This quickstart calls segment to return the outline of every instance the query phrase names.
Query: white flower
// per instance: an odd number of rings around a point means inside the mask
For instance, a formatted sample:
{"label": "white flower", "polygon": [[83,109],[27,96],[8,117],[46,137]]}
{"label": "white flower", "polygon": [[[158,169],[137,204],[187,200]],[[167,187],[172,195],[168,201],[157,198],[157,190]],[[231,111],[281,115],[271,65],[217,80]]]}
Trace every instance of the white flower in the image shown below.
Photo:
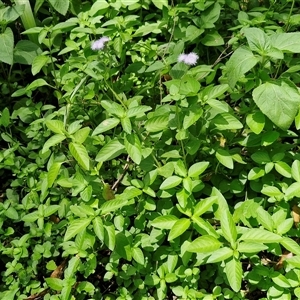
{"label": "white flower", "polygon": [[95,51],[97,50],[101,50],[105,47],[105,43],[106,43],[110,40],[109,37],[105,36],[104,36],[98,40],[94,41],[91,46],[91,49]]}
{"label": "white flower", "polygon": [[199,59],[199,57],[196,53],[192,52],[188,54],[180,54],[178,58],[178,62],[182,62],[188,65],[194,65],[196,64],[198,59]]}

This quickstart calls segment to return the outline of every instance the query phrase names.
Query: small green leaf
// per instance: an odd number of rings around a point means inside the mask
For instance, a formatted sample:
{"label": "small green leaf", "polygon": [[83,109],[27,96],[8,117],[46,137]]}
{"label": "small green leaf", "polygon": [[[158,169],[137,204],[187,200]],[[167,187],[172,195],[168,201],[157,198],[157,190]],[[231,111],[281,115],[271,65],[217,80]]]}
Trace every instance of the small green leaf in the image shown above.
{"label": "small green leaf", "polygon": [[120,143],[118,139],[114,139],[114,140],[109,141],[99,152],[97,155],[95,160],[98,162],[102,162],[110,160],[118,156],[123,152],[125,148],[123,144]]}
{"label": "small green leaf", "polygon": [[99,239],[99,240],[103,242],[104,240],[104,228],[103,223],[101,217],[98,217],[98,216],[94,218],[92,222],[93,224],[93,228],[96,235]]}
{"label": "small green leaf", "polygon": [[13,56],[14,40],[14,36],[12,31],[10,27],[6,27],[5,32],[0,34],[1,43],[0,52],[0,59],[1,61],[10,65],[13,65]]}
{"label": "small green leaf", "polygon": [[161,115],[163,116],[156,116],[151,118],[146,121],[145,125],[145,129],[149,132],[158,132],[167,129],[168,124],[169,120],[169,116],[165,115]]}
{"label": "small green leaf", "polygon": [[132,258],[138,263],[142,265],[144,265],[145,262],[144,255],[141,249],[137,247],[133,247],[132,250]]}
{"label": "small green leaf", "polygon": [[95,129],[92,134],[92,136],[94,136],[109,130],[116,127],[120,122],[121,121],[117,118],[110,118],[101,122]]}
{"label": "small green leaf", "polygon": [[232,249],[227,247],[223,247],[223,248],[218,249],[213,252],[211,256],[207,259],[207,263],[215,263],[219,262],[224,261],[230,257],[233,256],[233,251]]}
{"label": "small green leaf", "polygon": [[88,136],[90,131],[90,128],[89,127],[85,127],[83,128],[82,128],[75,132],[73,136],[74,136],[74,141],[79,144],[85,143],[84,142]]}
{"label": "small green leaf", "polygon": [[227,71],[228,83],[231,88],[234,88],[235,85],[238,80],[242,78],[242,76],[254,67],[258,62],[258,58],[256,58],[252,52],[248,48],[244,47],[240,47],[232,54],[229,60],[226,65]]}
{"label": "small green leaf", "polygon": [[248,180],[255,180],[263,176],[264,176],[265,172],[263,169],[256,167],[252,168],[249,172],[248,176]]}
{"label": "small green leaf", "polygon": [[127,199],[127,201],[123,199],[114,199],[109,201],[108,201],[102,204],[100,208],[102,216],[103,215],[105,215],[110,212],[114,212],[125,205],[127,205],[128,201]]}
{"label": "small green leaf", "polygon": [[287,178],[291,178],[292,177],[291,174],[291,167],[286,163],[282,161],[279,161],[275,163],[275,168],[278,173]]}
{"label": "small green leaf", "polygon": [[298,256],[300,256],[300,248],[299,243],[298,243],[292,239],[287,237],[283,237],[281,241],[280,242],[281,245],[285,248]]}
{"label": "small green leaf", "polygon": [[261,133],[265,125],[265,117],[263,113],[259,112],[256,112],[252,114],[248,114],[246,118],[246,122],[250,129],[257,135]]}
{"label": "small green leaf", "polygon": [[89,170],[90,166],[90,159],[87,152],[86,148],[81,144],[70,142],[69,145],[69,149],[72,155],[82,168],[86,170]]}
{"label": "small green leaf", "polygon": [[135,163],[138,165],[141,162],[142,158],[142,154],[141,143],[138,136],[135,134],[126,135],[126,136],[124,140],[124,145],[127,152],[130,157],[133,161]]}
{"label": "small green leaf", "polygon": [[216,152],[216,157],[221,164],[230,169],[233,169],[234,165],[233,160],[231,156],[228,151],[224,150],[226,149],[221,149],[219,148]]}
{"label": "small green leaf", "polygon": [[272,232],[274,229],[274,223],[269,213],[266,211],[260,206],[257,210],[257,219],[260,224],[266,229]]}
{"label": "small green leaf", "polygon": [[176,216],[172,215],[167,215],[165,216],[160,216],[156,218],[151,222],[151,226],[161,229],[171,229],[174,225],[178,219]]}
{"label": "small green leaf", "polygon": [[234,116],[229,113],[224,112],[224,113],[219,114],[211,120],[211,124],[212,124],[218,128],[216,129],[223,130],[235,130],[243,128],[243,124]]}
{"label": "small green leaf", "polygon": [[209,162],[199,162],[194,164],[189,168],[188,172],[188,176],[191,177],[196,177],[203,173],[207,168],[209,166]]}
{"label": "small green leaf", "polygon": [[170,176],[170,177],[164,180],[164,181],[159,188],[161,190],[165,190],[170,189],[177,186],[182,182],[182,178],[178,176]]}
{"label": "small green leaf", "polygon": [[261,243],[251,242],[240,242],[237,249],[240,253],[257,253],[264,250],[268,249],[268,246],[265,245]]}
{"label": "small green leaf", "polygon": [[58,278],[45,278],[45,280],[48,286],[52,289],[57,291],[61,291],[63,287],[63,283],[64,281],[62,279]]}
{"label": "small green leaf", "polygon": [[79,233],[80,232],[86,229],[89,224],[91,223],[91,219],[89,218],[87,219],[76,219],[70,222],[70,225],[69,225],[65,234],[64,240],[65,242],[69,240]]}
{"label": "small green leaf", "polygon": [[237,238],[237,230],[231,214],[230,214],[229,210],[226,210],[222,212],[221,217],[220,219],[222,232],[225,239],[226,239],[233,247]]}
{"label": "small green leaf", "polygon": [[188,246],[187,251],[191,252],[200,253],[206,253],[215,251],[220,248],[220,246],[223,244],[220,242],[215,238],[211,236],[205,236],[207,235],[199,237],[195,240]]}
{"label": "small green leaf", "polygon": [[217,202],[217,198],[218,197],[214,196],[199,201],[194,208],[194,211],[193,216],[199,216],[208,211],[211,207],[213,204]]}
{"label": "small green leaf", "polygon": [[48,151],[50,147],[54,146],[60,143],[67,138],[66,137],[66,136],[62,134],[56,134],[54,135],[48,139],[44,145],[42,150],[42,154],[43,154]]}
{"label": "small green leaf", "polygon": [[282,238],[281,236],[271,232],[267,231],[263,229],[248,229],[239,239],[248,242],[267,243],[276,243],[281,242]]}
{"label": "small green leaf", "polygon": [[168,241],[174,240],[176,238],[184,233],[189,227],[191,223],[190,219],[184,218],[180,218],[182,219],[177,220],[171,229],[168,236]]}
{"label": "small green leaf", "polygon": [[57,177],[57,176],[59,173],[62,163],[60,162],[56,162],[52,164],[49,170],[47,175],[48,179],[48,188],[51,188],[54,182]]}
{"label": "small green leaf", "polygon": [[242,266],[241,262],[235,258],[233,257],[232,259],[227,262],[226,261],[225,267],[226,275],[229,283],[231,287],[235,292],[239,292],[241,288],[242,278],[243,273]]}

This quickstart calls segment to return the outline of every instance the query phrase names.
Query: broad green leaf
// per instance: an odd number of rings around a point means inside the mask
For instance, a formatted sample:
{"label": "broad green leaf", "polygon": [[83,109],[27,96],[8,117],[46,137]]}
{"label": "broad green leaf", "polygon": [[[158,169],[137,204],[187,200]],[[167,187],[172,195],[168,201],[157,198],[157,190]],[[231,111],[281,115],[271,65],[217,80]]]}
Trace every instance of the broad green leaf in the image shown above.
{"label": "broad green leaf", "polygon": [[260,224],[266,229],[272,232],[274,229],[274,223],[269,213],[266,211],[260,206],[257,210],[257,219]]}
{"label": "broad green leaf", "polygon": [[82,128],[75,132],[73,136],[74,136],[74,139],[76,143],[80,144],[84,143],[84,142],[88,136],[90,131],[90,128],[89,127],[86,127]]}
{"label": "broad green leaf", "polygon": [[230,243],[232,247],[234,246],[237,238],[237,230],[231,214],[230,214],[229,210],[226,210],[222,212],[221,217],[220,219],[222,232],[225,239]]}
{"label": "broad green leaf", "polygon": [[165,65],[164,64],[162,61],[155,61],[153,64],[148,67],[145,71],[146,73],[148,72],[152,72],[163,69]]}
{"label": "broad green leaf", "polygon": [[255,180],[263,176],[264,176],[265,172],[263,169],[256,167],[255,167],[251,169],[248,174],[248,180]]}
{"label": "broad green leaf", "polygon": [[176,216],[172,215],[167,215],[165,216],[160,216],[154,219],[151,223],[152,226],[161,229],[171,229],[174,225],[178,219]]}
{"label": "broad green leaf", "polygon": [[114,200],[110,200],[102,204],[100,208],[102,216],[110,212],[114,212],[120,208],[128,204],[128,199],[127,201],[123,199],[112,199]]}
{"label": "broad green leaf", "polygon": [[223,211],[228,210],[228,206],[227,201],[224,197],[223,195],[217,188],[213,187],[212,189],[211,196],[216,196],[218,200],[218,209],[215,213],[216,218],[220,220],[221,218],[221,213],[222,215]]}
{"label": "broad green leaf", "polygon": [[[214,4],[208,7],[203,5],[202,11],[203,10],[204,10],[200,15],[200,24],[201,28],[213,28],[215,27],[214,23],[218,20],[220,16],[221,8],[220,4],[217,2],[211,2],[214,3]],[[198,2],[199,5],[203,4],[205,2]]]}
{"label": "broad green leaf", "polygon": [[14,207],[10,206],[4,213],[6,217],[13,220],[17,220],[19,219],[19,215],[17,211]]}
{"label": "broad green leaf", "polygon": [[38,55],[33,59],[31,71],[34,76],[39,73],[42,68],[50,61],[50,58],[48,56],[44,55]]}
{"label": "broad green leaf", "polygon": [[151,0],[154,5],[159,9],[162,10],[163,8],[163,6],[168,7],[168,0]]}
{"label": "broad green leaf", "polygon": [[212,31],[214,32],[208,33],[200,40],[203,45],[208,46],[214,47],[222,45],[224,45],[224,40],[220,34],[216,31]]}
{"label": "broad green leaf", "polygon": [[92,134],[92,136],[94,136],[109,130],[116,127],[120,122],[121,121],[117,118],[110,118],[101,122],[95,129]]}
{"label": "broad green leaf", "polygon": [[300,256],[296,256],[286,259],[287,263],[291,265],[292,266],[299,268],[300,268]]}
{"label": "broad green leaf", "polygon": [[[213,226],[207,221],[198,216],[194,215],[196,216],[192,216],[192,220],[194,224],[194,228],[200,233],[201,233],[202,235],[204,230],[204,235],[207,234],[218,239],[220,237],[219,235]],[[198,226],[199,228],[196,227]]]}
{"label": "broad green leaf", "polygon": [[229,60],[226,65],[228,82],[229,86],[233,89],[237,81],[243,77],[245,73],[246,73],[254,67],[258,62],[258,58],[256,58],[252,52],[252,51],[245,47],[240,47],[232,54]]}
{"label": "broad green leaf", "polygon": [[176,238],[184,233],[189,227],[191,223],[190,219],[184,218],[180,218],[182,219],[177,220],[171,229],[168,236],[168,241],[174,240]]}
{"label": "broad green leaf", "polygon": [[94,232],[99,239],[100,241],[104,242],[104,229],[103,222],[101,218],[101,217],[98,216],[96,217],[92,220],[93,226],[93,228]]}
{"label": "broad green leaf", "polygon": [[43,215],[44,217],[48,217],[52,215],[57,212],[57,211],[60,207],[60,205],[51,205],[49,206],[44,209],[44,213]]}
{"label": "broad green leaf", "polygon": [[13,56],[14,40],[14,36],[12,31],[10,27],[6,27],[5,32],[0,34],[1,45],[0,50],[0,61],[1,61],[10,65],[13,65]]}
{"label": "broad green leaf", "polygon": [[89,224],[90,224],[92,220],[89,218],[87,219],[76,219],[70,222],[70,224],[67,229],[65,235],[64,240],[65,242],[69,240],[79,233],[80,232],[86,229]]}
{"label": "broad green leaf", "polygon": [[287,52],[296,53],[300,53],[300,33],[298,32],[295,32],[291,33],[283,33],[273,34],[271,37],[271,44],[276,48],[282,51]]}
{"label": "broad green leaf", "polygon": [[227,150],[219,148],[216,152],[216,157],[219,162],[226,167],[230,169],[233,169],[234,166],[232,157],[231,156]]}
{"label": "broad green leaf", "polygon": [[39,212],[38,211],[34,211],[34,212],[27,214],[26,215],[22,217],[22,221],[32,223],[36,221],[40,216]]}
{"label": "broad green leaf", "polygon": [[261,133],[265,125],[265,117],[263,113],[259,112],[254,112],[256,113],[248,114],[246,118],[246,122],[250,129],[257,135]]}
{"label": "broad green leaf", "polygon": [[229,113],[224,112],[224,113],[219,114],[216,116],[211,120],[211,124],[212,124],[218,128],[220,130],[235,130],[243,128],[243,124],[234,116]]}
{"label": "broad green leaf", "polygon": [[163,181],[163,182],[159,188],[161,190],[165,190],[170,189],[177,186],[182,182],[182,178],[178,176],[173,176],[169,177]]}
{"label": "broad green leaf", "polygon": [[271,278],[273,282],[277,285],[282,288],[290,288],[291,286],[287,278],[282,274],[278,272],[273,272]]}
{"label": "broad green leaf", "polygon": [[133,259],[138,263],[142,265],[144,265],[145,261],[143,252],[140,248],[136,247],[133,247],[131,252],[132,256]]}
{"label": "broad green leaf", "polygon": [[28,40],[22,40],[17,43],[17,44],[14,49],[14,63],[18,63],[28,65],[32,65],[33,62],[36,56],[37,57],[42,52],[37,44]]}
{"label": "broad green leaf", "polygon": [[251,50],[259,53],[262,54],[266,53],[269,48],[271,47],[269,38],[262,29],[258,28],[243,28],[242,31],[244,34]]}
{"label": "broad green leaf", "polygon": [[297,254],[295,255],[300,256],[300,248],[299,243],[290,238],[284,236],[280,242],[280,243],[284,248],[288,250],[294,254]]}
{"label": "broad green leaf", "polygon": [[133,161],[135,163],[138,165],[139,165],[142,159],[142,154],[141,143],[138,136],[135,134],[126,135],[126,136],[124,140],[124,145],[127,152],[130,157]]}
{"label": "broad green leaf", "polygon": [[72,155],[82,168],[86,170],[89,170],[90,166],[90,159],[87,152],[86,148],[81,144],[70,142],[69,145],[69,149]]}
{"label": "broad green leaf", "polygon": [[199,201],[194,208],[194,211],[193,216],[199,216],[208,211],[211,207],[213,204],[217,202],[217,198],[218,197],[214,196]]}
{"label": "broad green leaf", "polygon": [[40,78],[38,79],[37,79],[33,81],[26,87],[26,91],[30,91],[35,90],[39,87],[47,85],[49,86],[49,85],[44,79]]}
{"label": "broad green leaf", "polygon": [[115,139],[110,141],[99,151],[99,152],[97,155],[95,160],[98,162],[102,162],[110,160],[118,156],[122,153],[123,153],[125,148],[124,145],[119,142],[119,140]]}
{"label": "broad green leaf", "polygon": [[294,160],[292,164],[292,166],[291,173],[293,178],[298,182],[300,182],[300,161],[298,160]]}
{"label": "broad green leaf", "polygon": [[209,166],[209,162],[199,162],[194,164],[189,168],[188,172],[188,176],[191,177],[196,177],[203,173],[207,168]]}
{"label": "broad green leaf", "polygon": [[223,244],[220,242],[215,238],[211,236],[206,235],[200,237],[195,240],[188,246],[187,251],[197,253],[206,253],[215,251],[220,248],[220,246]]}
{"label": "broad green leaf", "polygon": [[253,90],[253,99],[262,112],[276,125],[283,130],[287,130],[290,126],[294,120],[297,113],[300,102],[300,95],[296,88],[295,88],[283,81],[272,81],[260,85]]}
{"label": "broad green leaf", "polygon": [[83,201],[87,202],[91,199],[92,195],[93,189],[91,185],[89,185],[81,192],[80,193],[80,197],[81,197]]}
{"label": "broad green leaf", "polygon": [[45,123],[48,129],[49,129],[55,133],[58,134],[63,134],[65,132],[64,123],[62,121],[56,120],[47,120]]}
{"label": "broad green leaf", "polygon": [[195,123],[196,123],[203,113],[203,110],[199,107],[192,107],[194,106],[190,107],[188,111],[185,113],[183,121],[183,129],[187,129]]}
{"label": "broad green leaf", "polygon": [[146,121],[145,125],[145,129],[149,132],[156,132],[161,131],[167,129],[169,120],[169,116],[165,115],[161,115],[163,116],[156,116],[151,118]]}
{"label": "broad green leaf", "polygon": [[132,130],[132,125],[130,120],[131,119],[127,117],[123,117],[121,120],[121,124],[124,131],[125,132],[129,134],[131,134]]}
{"label": "broad green leaf", "polygon": [[69,5],[69,0],[49,0],[50,3],[55,10],[59,13],[65,16],[68,11]]}
{"label": "broad green leaf", "polygon": [[112,251],[114,250],[116,241],[115,235],[115,229],[114,225],[104,225],[104,242],[107,247]]}
{"label": "broad green leaf", "polygon": [[264,250],[268,249],[268,246],[265,245],[261,243],[251,242],[240,242],[237,249],[240,253],[257,253]]}
{"label": "broad green leaf", "polygon": [[48,179],[48,188],[51,188],[59,173],[62,163],[60,162],[54,162],[51,166],[49,170],[47,175]]}
{"label": "broad green leaf", "polygon": [[266,151],[257,151],[251,155],[252,160],[259,164],[265,164],[272,161],[271,160],[271,159],[269,155]]}
{"label": "broad green leaf", "polygon": [[45,280],[48,286],[52,289],[56,291],[61,291],[63,287],[64,283],[64,281],[62,279],[58,278],[45,278]]}
{"label": "broad green leaf", "polygon": [[219,262],[224,261],[230,257],[233,256],[233,251],[232,249],[227,247],[223,247],[223,248],[218,249],[213,252],[211,256],[207,259],[206,263],[215,263]]}
{"label": "broad green leaf", "polygon": [[291,218],[287,218],[289,219],[286,219],[282,222],[279,224],[278,224],[276,232],[281,235],[285,234],[286,233],[292,228],[294,224],[294,220]]}
{"label": "broad green leaf", "polygon": [[3,109],[2,114],[0,120],[0,125],[4,125],[2,126],[7,127],[9,126],[11,122],[10,117],[10,113],[8,108],[7,107]]}
{"label": "broad green leaf", "polygon": [[225,263],[225,269],[227,278],[231,288],[236,292],[239,292],[241,288],[242,278],[243,275],[242,264],[239,260],[233,257],[232,259]]}
{"label": "broad green leaf", "polygon": [[248,242],[267,243],[276,243],[281,242],[282,238],[281,236],[263,229],[252,229],[252,228],[248,230],[238,239]]}
{"label": "broad green leaf", "polygon": [[275,163],[275,168],[278,173],[285,177],[290,178],[292,177],[291,172],[291,167],[286,163],[282,161],[279,161]]}
{"label": "broad green leaf", "polygon": [[127,114],[127,116],[128,118],[137,117],[144,115],[145,113],[146,112],[152,109],[150,106],[146,106],[142,105],[143,106],[139,106],[133,107],[128,109]]}
{"label": "broad green leaf", "polygon": [[295,182],[291,184],[285,191],[285,196],[286,200],[289,200],[295,197],[298,197],[300,193],[300,182]]}
{"label": "broad green leaf", "polygon": [[67,138],[66,137],[66,136],[62,134],[56,134],[54,135],[48,139],[44,145],[42,150],[42,154],[43,154],[49,150],[49,148],[58,144]]}

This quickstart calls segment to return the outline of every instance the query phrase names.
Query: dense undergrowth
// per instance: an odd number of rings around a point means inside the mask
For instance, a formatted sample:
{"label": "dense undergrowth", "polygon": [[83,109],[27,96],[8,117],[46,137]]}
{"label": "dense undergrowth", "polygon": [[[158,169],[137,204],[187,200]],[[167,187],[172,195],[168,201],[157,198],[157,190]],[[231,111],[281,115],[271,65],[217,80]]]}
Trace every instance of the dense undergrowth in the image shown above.
{"label": "dense undergrowth", "polygon": [[298,1],[170,0],[96,0],[92,1],[64,0],[0,1],[1,118],[0,161],[1,187],[0,210],[0,252],[1,270],[0,299],[63,299],[206,299],[300,299],[299,197],[300,193],[299,114],[300,54],[300,6]]}

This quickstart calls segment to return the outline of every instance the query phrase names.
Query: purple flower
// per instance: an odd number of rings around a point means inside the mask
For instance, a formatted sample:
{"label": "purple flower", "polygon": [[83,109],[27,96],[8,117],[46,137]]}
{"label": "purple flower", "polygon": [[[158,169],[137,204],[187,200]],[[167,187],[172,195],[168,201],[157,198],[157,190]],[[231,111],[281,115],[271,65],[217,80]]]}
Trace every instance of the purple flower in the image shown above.
{"label": "purple flower", "polygon": [[199,57],[196,53],[192,52],[188,54],[180,54],[178,58],[178,62],[182,62],[188,65],[194,65],[196,64]]}
{"label": "purple flower", "polygon": [[104,48],[105,44],[106,43],[110,40],[109,37],[105,36],[103,36],[103,37],[98,40],[97,40],[93,42],[92,41],[91,49],[95,51],[98,50],[102,50]]}

